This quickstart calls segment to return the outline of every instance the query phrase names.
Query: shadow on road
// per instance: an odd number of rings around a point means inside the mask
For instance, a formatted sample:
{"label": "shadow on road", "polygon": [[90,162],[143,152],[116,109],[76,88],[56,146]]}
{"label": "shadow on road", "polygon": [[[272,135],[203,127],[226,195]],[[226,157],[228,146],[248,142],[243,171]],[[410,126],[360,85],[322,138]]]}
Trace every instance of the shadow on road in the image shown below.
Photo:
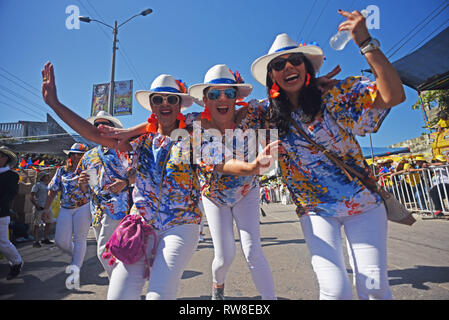
{"label": "shadow on road", "polygon": [[430,290],[431,288],[424,283],[445,283],[449,282],[449,267],[443,266],[423,266],[419,265],[414,268],[405,269],[391,270],[388,273],[390,279],[389,282],[391,286],[405,284],[411,284],[413,288],[423,290]]}

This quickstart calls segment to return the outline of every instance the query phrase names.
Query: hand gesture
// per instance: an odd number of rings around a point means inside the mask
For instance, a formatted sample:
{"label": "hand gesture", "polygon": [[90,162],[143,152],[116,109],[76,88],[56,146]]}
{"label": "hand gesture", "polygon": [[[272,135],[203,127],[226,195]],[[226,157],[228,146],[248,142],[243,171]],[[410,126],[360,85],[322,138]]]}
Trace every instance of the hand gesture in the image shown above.
{"label": "hand gesture", "polygon": [[55,79],[53,65],[49,62],[48,61],[45,65],[43,70],[41,71],[42,75],[42,92],[43,100],[50,106],[58,103],[57,92],[55,84]]}
{"label": "hand gesture", "polygon": [[88,171],[82,171],[79,176],[78,181],[79,185],[83,185],[84,186],[88,184],[90,176],[89,178],[89,176],[87,172]]}
{"label": "hand gesture", "polygon": [[342,10],[338,10],[338,13],[347,18],[347,20],[340,24],[337,31],[345,30],[349,30],[351,32],[354,42],[359,46],[363,42],[370,37],[370,35],[366,26],[366,20],[364,16],[358,11],[349,12]]}
{"label": "hand gesture", "polygon": [[115,194],[117,194],[123,191],[127,184],[126,181],[119,179],[113,178],[113,182],[110,184],[105,186],[104,189],[109,191]]}
{"label": "hand gesture", "polygon": [[277,140],[267,145],[259,154],[255,160],[255,174],[262,174],[268,170],[277,159],[278,153],[285,153],[285,150],[281,144],[281,140]]}
{"label": "hand gesture", "polygon": [[329,90],[336,85],[339,81],[340,80],[334,79],[333,78],[334,76],[341,72],[341,68],[338,64],[334,69],[327,74],[316,79],[317,81],[317,85],[320,91],[323,93]]}

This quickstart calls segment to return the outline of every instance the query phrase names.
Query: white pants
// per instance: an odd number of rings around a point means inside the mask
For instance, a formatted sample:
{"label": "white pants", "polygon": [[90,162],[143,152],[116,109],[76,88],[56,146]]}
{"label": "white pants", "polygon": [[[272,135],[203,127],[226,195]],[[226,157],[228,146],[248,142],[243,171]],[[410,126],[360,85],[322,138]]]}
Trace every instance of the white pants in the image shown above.
{"label": "white pants", "polygon": [[94,232],[97,243],[97,256],[106,272],[109,279],[111,278],[112,270],[114,266],[110,266],[108,263],[108,259],[103,259],[102,256],[105,250],[105,246],[107,242],[110,238],[115,229],[118,225],[122,219],[115,220],[105,213],[102,218],[100,223],[94,228]]}
{"label": "white pants", "polygon": [[21,263],[22,259],[19,253],[16,248],[9,240],[9,230],[10,216],[0,217],[0,253],[2,253],[8,261],[9,261],[10,265],[16,265]]}
{"label": "white pants", "polygon": [[214,246],[214,259],[212,265],[212,269],[213,281],[220,285],[224,283],[226,275],[235,257],[236,251],[233,224],[234,219],[239,231],[242,249],[254,283],[262,298],[272,300],[276,298],[271,270],[263,252],[260,239],[260,225],[259,188],[253,188],[245,197],[232,207],[219,207],[206,197],[202,196],[203,204]]}
{"label": "white pants", "polygon": [[343,255],[341,225],[345,231],[349,258],[354,277],[353,280],[359,299],[392,299],[392,295],[389,287],[387,269],[387,223],[385,207],[382,205],[372,210],[358,215],[343,217],[326,217],[315,215],[307,215],[300,218],[302,229],[311,255],[312,265],[318,280],[321,300],[336,299],[353,299],[352,288],[347,273]]}
{"label": "white pants", "polygon": [[87,237],[92,217],[91,216],[89,204],[88,203],[80,207],[72,209],[61,208],[57,219],[55,235],[55,239],[56,245],[62,249],[65,252],[72,256],[72,265],[77,265],[80,269],[82,266],[87,246]]}
{"label": "white pants", "polygon": [[[172,300],[176,299],[177,291],[183,272],[194,253],[197,247],[199,234],[199,225],[195,224],[186,224],[173,227],[165,231],[156,231],[157,237],[157,248],[154,263],[150,270],[150,275],[148,289],[146,297],[147,300]],[[107,296],[107,300],[140,300],[140,295],[146,281],[143,277],[145,269],[145,259],[143,256],[136,264],[125,264],[119,261],[113,269]],[[150,258],[153,245],[153,237],[150,237],[147,247],[147,257]]]}

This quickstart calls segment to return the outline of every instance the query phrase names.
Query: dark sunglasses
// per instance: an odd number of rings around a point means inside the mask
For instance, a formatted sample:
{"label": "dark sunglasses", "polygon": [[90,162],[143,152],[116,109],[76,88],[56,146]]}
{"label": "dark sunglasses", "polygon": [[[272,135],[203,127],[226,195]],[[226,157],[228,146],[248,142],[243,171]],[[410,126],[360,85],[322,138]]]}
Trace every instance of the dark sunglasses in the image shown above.
{"label": "dark sunglasses", "polygon": [[237,94],[237,90],[234,88],[229,88],[227,89],[222,90],[218,89],[212,89],[208,91],[207,96],[209,100],[216,100],[221,96],[221,92],[224,92],[226,98],[231,99],[236,99]]}
{"label": "dark sunglasses", "polygon": [[101,125],[104,125],[112,127],[115,127],[113,123],[111,122],[96,122],[95,121],[94,126],[97,127]]}
{"label": "dark sunglasses", "polygon": [[169,104],[171,105],[175,105],[179,104],[180,100],[179,96],[175,95],[161,96],[163,95],[152,95],[150,98],[150,103],[153,105],[161,105],[164,101],[164,100]]}
{"label": "dark sunglasses", "polygon": [[304,58],[303,54],[299,53],[293,53],[287,58],[278,57],[272,60],[270,63],[271,68],[276,71],[280,71],[284,69],[286,65],[287,61],[288,62],[294,66],[298,66],[302,64],[304,62]]}

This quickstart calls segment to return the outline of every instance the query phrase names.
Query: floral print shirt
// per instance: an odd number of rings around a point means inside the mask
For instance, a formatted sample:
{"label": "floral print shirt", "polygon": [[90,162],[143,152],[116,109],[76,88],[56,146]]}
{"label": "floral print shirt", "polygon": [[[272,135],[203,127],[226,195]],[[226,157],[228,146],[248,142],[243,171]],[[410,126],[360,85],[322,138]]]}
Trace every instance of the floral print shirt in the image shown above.
{"label": "floral print shirt", "polygon": [[201,215],[198,205],[200,195],[198,182],[195,172],[195,167],[191,162],[191,137],[189,136],[184,139],[173,140],[169,137],[156,133],[145,133],[131,142],[134,153],[133,166],[137,169],[135,187],[133,193],[134,204],[130,214],[140,213],[155,229],[165,230],[177,225],[186,224],[199,224],[201,220]]}
{"label": "floral print shirt", "polygon": [[104,213],[105,213],[114,220],[120,220],[129,212],[128,193],[128,187],[117,194],[105,189],[105,186],[112,184],[115,178],[123,180],[127,177],[127,172],[131,165],[128,153],[124,152],[119,152],[113,149],[109,149],[104,147],[99,146],[86,152],[81,160],[76,172],[79,174],[83,171],[93,169],[95,173],[98,183],[90,188],[92,197],[91,202],[91,210],[93,217],[92,225],[96,226],[100,223]]}
{"label": "floral print shirt", "polygon": [[78,181],[79,175],[75,172],[71,172],[67,171],[66,166],[61,166],[63,167],[58,168],[54,176],[48,186],[48,189],[56,192],[61,191],[60,204],[61,208],[72,209],[77,208],[89,202],[90,198],[89,193],[86,194],[80,189]]}
{"label": "floral print shirt", "polygon": [[[327,159],[325,155],[311,147],[304,137],[297,132],[293,125],[290,125],[290,132],[280,138],[283,146],[288,154],[279,155],[279,163],[282,175],[292,195],[293,200],[297,207],[296,211],[299,216],[306,214],[315,214],[325,216],[348,216],[362,213],[378,206],[381,202],[381,198],[367,190],[359,180],[355,179],[351,182],[334,163]],[[376,132],[389,111],[371,108],[377,93],[376,85],[363,77],[349,77],[324,94],[322,101],[322,113],[309,123],[305,122],[301,110],[294,111],[291,115],[293,119],[310,138],[327,149],[332,151],[349,164],[363,168],[367,167],[360,147],[355,138],[356,135],[364,136],[367,132]],[[259,103],[259,113],[248,114],[253,123],[261,125],[266,120],[267,101]]]}
{"label": "floral print shirt", "polygon": [[[201,139],[201,144],[196,145],[198,148],[198,157],[194,158],[198,161],[198,175],[201,187],[201,192],[202,196],[206,197],[219,206],[225,206],[232,207],[254,188],[259,186],[257,176],[241,176],[224,174],[214,171],[215,165],[223,163],[228,159],[232,157],[250,162],[255,159],[257,148],[257,137],[248,131],[245,131],[249,128],[247,122],[242,121],[234,131],[230,130],[226,131],[224,136],[218,135],[219,131],[215,129],[206,129],[197,127],[195,122],[193,125],[194,132],[201,132],[201,137],[195,136],[196,141]],[[186,118],[186,125],[192,124],[195,119],[199,119],[198,113],[189,113]],[[248,146],[255,146],[255,148],[248,148]]]}

